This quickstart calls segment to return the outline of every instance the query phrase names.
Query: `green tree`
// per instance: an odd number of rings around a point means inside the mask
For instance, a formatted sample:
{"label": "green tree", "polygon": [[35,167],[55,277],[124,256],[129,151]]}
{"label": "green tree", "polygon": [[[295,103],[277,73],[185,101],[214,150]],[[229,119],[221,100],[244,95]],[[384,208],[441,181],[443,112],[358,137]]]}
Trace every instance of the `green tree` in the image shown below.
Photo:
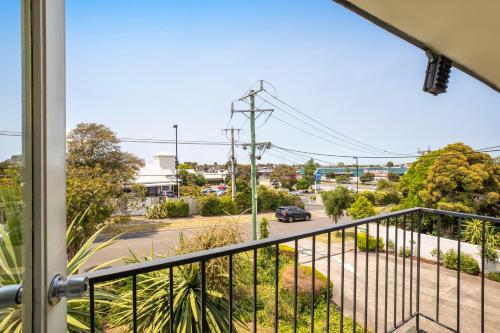
{"label": "green tree", "polygon": [[352,202],[352,195],[350,191],[346,187],[342,186],[338,186],[335,190],[325,192],[321,192],[322,201],[325,207],[325,212],[336,224],[343,215],[345,210],[349,207]]}
{"label": "green tree", "polygon": [[309,189],[310,185],[307,180],[306,180],[302,178],[298,180],[295,186],[297,190],[305,190]]}
{"label": "green tree", "polygon": [[387,179],[390,181],[394,182],[398,182],[400,178],[400,176],[399,175],[395,173],[389,172],[387,175]]}
{"label": "green tree", "polygon": [[386,165],[386,166],[390,168],[394,166],[394,163],[392,161],[388,161]]}
{"label": "green tree", "polygon": [[296,172],[295,168],[284,164],[281,164],[276,166],[270,176],[270,180],[275,187],[281,186],[282,187],[290,190],[297,183]]}
{"label": "green tree", "polygon": [[338,174],[340,175],[336,175],[335,178],[336,182],[340,184],[346,184],[350,183],[350,175],[348,174]]}
{"label": "green tree", "polygon": [[488,154],[474,151],[472,148],[461,143],[455,143],[444,147],[443,152],[433,162],[429,169],[423,186],[418,195],[425,206],[448,210],[497,216],[500,215],[500,165],[494,163]]}
{"label": "green tree", "polygon": [[309,185],[310,186],[312,186],[315,182],[315,173],[317,169],[317,165],[315,164],[313,159],[311,159],[307,161],[304,167],[304,174],[303,179],[305,179]]}
{"label": "green tree", "polygon": [[360,178],[359,178],[362,183],[367,183],[372,182],[375,178],[375,174],[374,174],[370,172],[366,172],[361,175]]}
{"label": "green tree", "polygon": [[104,125],[92,123],[80,123],[68,134],[67,155],[67,219],[68,225],[81,211],[88,210],[78,227],[79,235],[68,249],[68,254],[70,258],[86,239],[96,231],[99,226],[115,212],[122,216],[126,216],[128,209],[132,206],[140,203],[144,196],[144,188],[133,183],[140,168],[143,164],[142,160],[131,154],[121,150],[119,141],[114,132]]}
{"label": "green tree", "polygon": [[348,215],[352,217],[354,219],[359,219],[367,217],[376,215],[376,212],[374,207],[372,203],[364,196],[357,196],[354,202],[348,210]]}

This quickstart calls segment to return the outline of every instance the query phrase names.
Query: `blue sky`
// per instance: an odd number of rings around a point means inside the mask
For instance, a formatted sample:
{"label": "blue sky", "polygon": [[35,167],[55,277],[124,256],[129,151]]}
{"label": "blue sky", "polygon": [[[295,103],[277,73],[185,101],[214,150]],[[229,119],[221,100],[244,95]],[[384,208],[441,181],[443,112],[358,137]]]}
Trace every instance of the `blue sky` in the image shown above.
{"label": "blue sky", "polygon": [[[478,148],[500,144],[500,94],[454,68],[447,93],[437,97],[421,92],[427,58],[423,52],[328,0],[276,1],[119,1],[67,0],[67,129],[79,122],[95,122],[107,124],[122,137],[173,139],[172,124],[179,124],[179,139],[225,141],[220,130],[228,124],[230,103],[245,92],[257,79],[264,79],[273,84],[279,97],[324,124],[370,145],[397,152],[410,153],[418,149],[437,148],[452,142],[461,141]],[[21,126],[21,84],[19,6],[15,1],[0,0],[0,130],[17,131]],[[258,120],[257,140],[300,150],[353,155],[366,153],[347,149],[295,130],[272,118],[266,123]],[[204,162],[225,162],[228,152],[226,147],[180,146],[180,159]],[[173,151],[173,146],[125,143],[122,148],[149,160],[154,152],[163,149]],[[19,138],[0,137],[0,160],[20,150]],[[294,120],[278,109],[275,115],[322,137],[328,137]],[[290,158],[284,159],[271,150],[261,161],[290,162]],[[241,163],[248,162],[248,154],[241,150],[237,152]],[[238,114],[231,123],[238,128],[245,120]],[[249,139],[248,122],[241,137],[244,142]],[[352,162],[348,159],[324,158],[333,162]]]}

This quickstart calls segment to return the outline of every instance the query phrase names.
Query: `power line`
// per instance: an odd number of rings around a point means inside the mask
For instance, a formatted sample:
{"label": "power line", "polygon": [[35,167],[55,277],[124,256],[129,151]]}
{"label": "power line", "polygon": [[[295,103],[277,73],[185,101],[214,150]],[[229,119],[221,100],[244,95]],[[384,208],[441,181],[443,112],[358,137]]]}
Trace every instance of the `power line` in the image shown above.
{"label": "power line", "polygon": [[260,96],[256,96],[266,102],[272,106],[284,112],[291,117],[302,123],[307,125],[324,134],[335,139],[351,145],[356,148],[349,147],[339,144],[338,145],[351,150],[355,150],[367,153],[382,154],[378,151],[370,148],[366,148],[358,144],[355,144],[337,136],[333,135],[330,133],[296,116],[277,105]]}
{"label": "power line", "polygon": [[[344,155],[340,155],[324,153],[309,152],[287,148],[277,146],[273,144],[272,147],[283,150],[291,152],[301,153],[310,155],[321,156],[337,157],[342,158],[354,158],[377,159],[398,159],[417,158],[423,155],[415,155],[397,156],[399,157],[391,156],[364,156]],[[457,156],[477,153],[500,152],[500,149],[492,149],[488,150],[476,150],[471,152],[457,153],[444,153],[440,156]]]}
{"label": "power line", "polygon": [[344,134],[328,126],[308,115],[300,110],[274,95],[273,95],[268,91],[264,88],[263,91],[273,98],[280,102],[281,103],[287,106],[294,111],[300,114],[321,126],[329,130],[350,140],[362,145],[376,150],[381,152],[386,153],[397,155],[405,155],[407,154],[396,153],[385,150],[362,142]]}

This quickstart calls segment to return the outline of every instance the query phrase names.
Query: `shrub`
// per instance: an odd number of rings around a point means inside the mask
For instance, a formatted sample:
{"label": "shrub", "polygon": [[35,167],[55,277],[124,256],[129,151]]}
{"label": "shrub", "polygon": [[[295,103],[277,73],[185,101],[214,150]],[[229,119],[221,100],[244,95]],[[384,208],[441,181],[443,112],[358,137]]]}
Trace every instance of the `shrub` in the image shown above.
{"label": "shrub", "polygon": [[411,249],[409,247],[405,247],[403,250],[403,247],[400,247],[398,253],[399,256],[401,257],[405,256],[403,257],[409,258],[411,255]]}
{"label": "shrub", "polygon": [[500,271],[495,271],[497,272],[489,272],[485,273],[485,277],[490,280],[500,283]]}
{"label": "shrub", "polygon": [[363,191],[359,192],[357,196],[364,196],[369,201],[373,204],[375,204],[375,196],[374,192],[365,190],[366,191]]}
{"label": "shrub", "polygon": [[267,218],[262,218],[259,224],[259,231],[260,239],[264,239],[269,237],[269,222]]}
{"label": "shrub", "polygon": [[162,219],[178,217],[185,217],[189,215],[189,204],[183,200],[177,200],[175,201],[167,200],[161,203],[153,205],[147,209],[145,216],[149,219]]}
{"label": "shrub", "polygon": [[[437,248],[434,248],[431,252],[431,256],[437,260],[438,254],[438,252]],[[440,265],[443,261],[443,253],[440,249],[439,253],[439,257]]]}
{"label": "shrub", "polygon": [[[366,234],[364,233],[359,233],[357,236],[357,248],[362,251],[366,250]],[[376,251],[377,241],[375,237],[370,236],[368,242],[368,250],[371,252]],[[382,238],[378,238],[378,241],[379,251],[382,251],[384,247],[384,242]]]}
{"label": "shrub", "polygon": [[388,189],[390,190],[376,191],[374,195],[375,199],[375,202],[377,206],[385,206],[391,204],[398,204],[400,201],[400,194],[397,190],[393,189]]}
{"label": "shrub", "polygon": [[228,215],[238,214],[236,205],[231,196],[229,195],[223,195],[225,196],[220,197],[220,205],[221,213],[224,214],[230,214]]}
{"label": "shrub", "polygon": [[222,209],[220,199],[215,195],[206,195],[208,196],[203,196],[198,199],[199,211],[202,216],[212,216],[221,215],[222,213]]}
{"label": "shrub", "polygon": [[316,195],[312,194],[314,195],[310,195],[309,198],[309,200],[314,201],[316,200]]}
{"label": "shrub", "polygon": [[392,252],[393,250],[394,252],[395,246],[395,245],[393,241],[391,240],[389,240],[388,243],[388,250]]}
{"label": "shrub", "polygon": [[359,219],[375,215],[376,213],[374,208],[370,201],[365,197],[363,196],[358,196],[355,200],[354,202],[348,210],[348,214],[354,219]]}
{"label": "shrub", "polygon": [[[462,253],[460,256],[460,271],[472,275],[477,275],[480,271],[478,262],[474,259],[471,255]],[[455,250],[451,249],[444,254],[443,259],[443,267],[450,269],[457,270],[458,264],[458,256]]]}
{"label": "shrub", "polygon": [[288,258],[293,259],[295,254],[295,249],[285,244],[280,244],[279,246],[279,250],[280,256],[283,256]]}
{"label": "shrub", "polygon": [[[297,273],[298,278],[297,283],[297,292],[299,296],[306,298],[312,294],[312,268],[308,266],[299,265]],[[289,265],[283,269],[281,275],[282,289],[289,292],[293,292],[294,284],[294,269],[293,265]],[[315,288],[314,292],[315,296],[318,296],[324,292],[326,293],[327,283],[327,277],[317,270],[316,269],[315,276]]]}

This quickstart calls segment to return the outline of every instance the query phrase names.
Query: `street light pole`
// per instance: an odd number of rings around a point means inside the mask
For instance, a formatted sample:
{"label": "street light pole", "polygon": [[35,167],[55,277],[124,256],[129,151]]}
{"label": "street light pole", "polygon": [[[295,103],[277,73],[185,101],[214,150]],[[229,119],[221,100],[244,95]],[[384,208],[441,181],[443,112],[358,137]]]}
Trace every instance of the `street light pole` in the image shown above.
{"label": "street light pole", "polygon": [[173,127],[175,130],[175,171],[177,190],[177,197],[180,197],[179,177],[178,174],[178,163],[179,165],[178,158],[178,125],[173,125]]}

